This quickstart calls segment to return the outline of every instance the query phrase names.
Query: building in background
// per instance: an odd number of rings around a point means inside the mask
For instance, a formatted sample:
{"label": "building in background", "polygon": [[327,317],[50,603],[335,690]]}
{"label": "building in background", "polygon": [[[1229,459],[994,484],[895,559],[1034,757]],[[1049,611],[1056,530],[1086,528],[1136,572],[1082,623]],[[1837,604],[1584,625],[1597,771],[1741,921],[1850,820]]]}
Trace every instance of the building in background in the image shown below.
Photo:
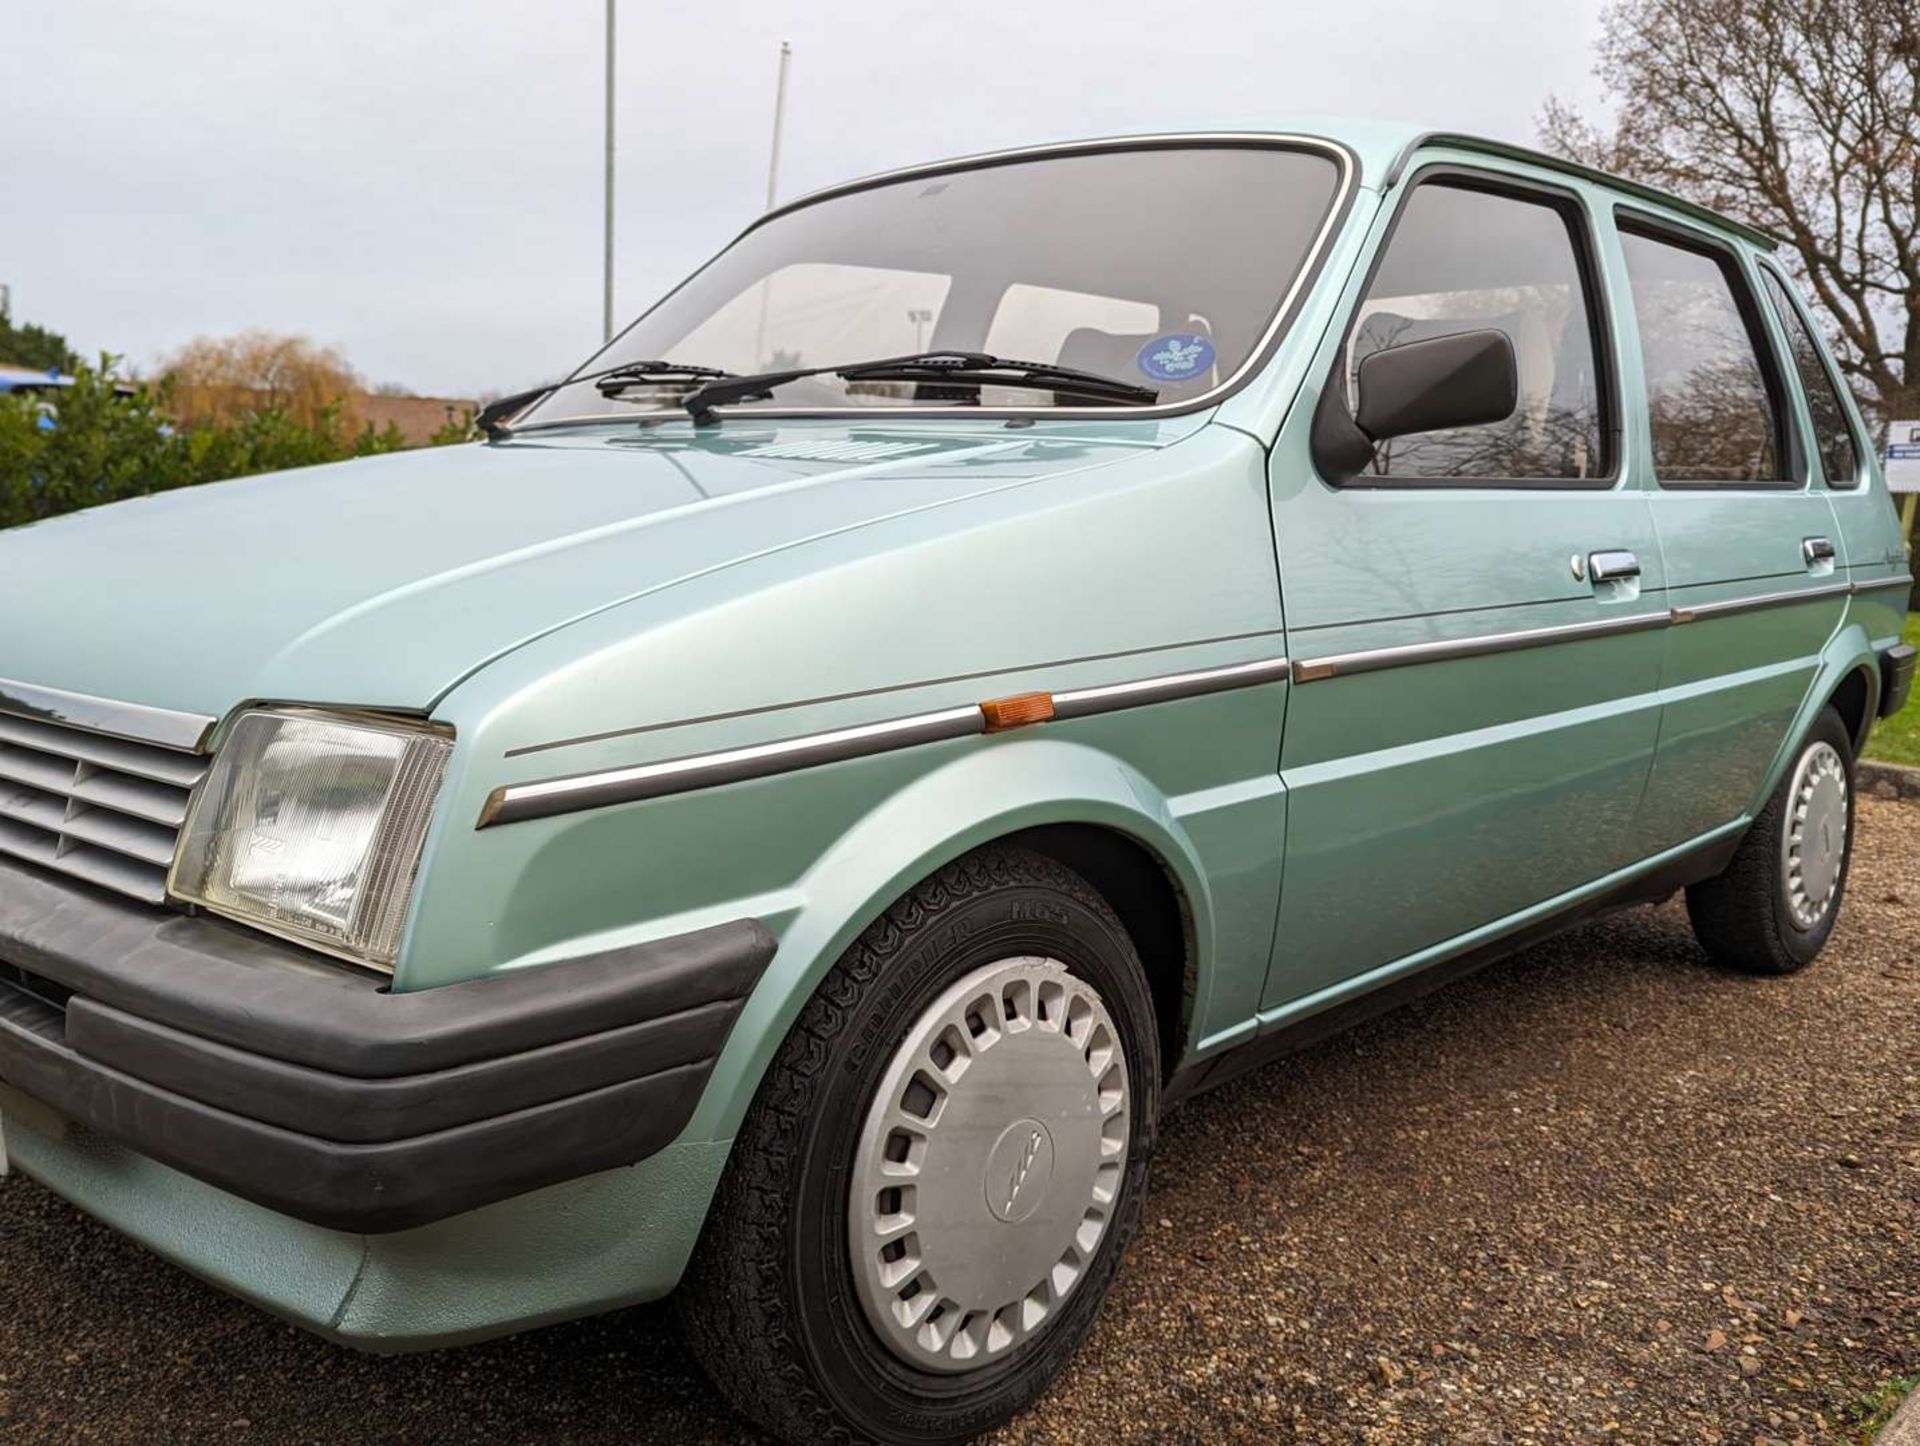
{"label": "building in background", "polygon": [[369,393],[360,397],[356,404],[363,420],[376,431],[382,431],[390,424],[397,427],[410,446],[425,445],[438,432],[449,424],[471,419],[480,405],[474,399],[406,396]]}

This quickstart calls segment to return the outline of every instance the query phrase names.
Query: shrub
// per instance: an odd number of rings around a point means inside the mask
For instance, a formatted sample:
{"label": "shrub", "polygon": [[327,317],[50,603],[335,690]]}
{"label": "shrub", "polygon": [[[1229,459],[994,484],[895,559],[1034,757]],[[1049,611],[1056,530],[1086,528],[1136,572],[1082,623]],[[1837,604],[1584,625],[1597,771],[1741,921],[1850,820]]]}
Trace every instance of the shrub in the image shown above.
{"label": "shrub", "polygon": [[[0,529],[80,509],[193,484],[401,450],[408,444],[397,427],[349,429],[337,404],[320,408],[309,423],[275,407],[233,413],[224,420],[197,425],[175,425],[170,381],[124,393],[114,375],[114,358],[103,356],[98,367],[77,367],[72,385],[47,394],[0,393]],[[451,425],[435,436],[435,441],[464,441]]]}

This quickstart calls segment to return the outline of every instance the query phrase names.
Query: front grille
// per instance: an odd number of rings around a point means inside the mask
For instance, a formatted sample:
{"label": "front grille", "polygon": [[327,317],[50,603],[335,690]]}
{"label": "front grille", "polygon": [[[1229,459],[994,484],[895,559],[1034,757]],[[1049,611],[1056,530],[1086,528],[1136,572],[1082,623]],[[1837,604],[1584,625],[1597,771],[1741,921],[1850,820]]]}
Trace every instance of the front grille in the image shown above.
{"label": "front grille", "polygon": [[209,758],[67,726],[0,714],[0,853],[151,903],[165,902],[165,884],[191,792],[209,767]]}
{"label": "front grille", "polygon": [[73,991],[46,978],[0,959],[0,997],[23,996],[30,998],[43,1007],[64,1014],[68,1000],[72,995]]}

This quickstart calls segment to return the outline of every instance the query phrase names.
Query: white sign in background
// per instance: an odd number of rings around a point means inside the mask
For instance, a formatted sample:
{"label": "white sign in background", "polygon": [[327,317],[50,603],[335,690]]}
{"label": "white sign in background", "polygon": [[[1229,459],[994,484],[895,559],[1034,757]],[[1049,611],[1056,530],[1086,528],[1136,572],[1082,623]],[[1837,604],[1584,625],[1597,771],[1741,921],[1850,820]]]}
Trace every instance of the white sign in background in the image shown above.
{"label": "white sign in background", "polygon": [[1920,493],[1920,419],[1891,422],[1883,465],[1890,490],[1897,493]]}

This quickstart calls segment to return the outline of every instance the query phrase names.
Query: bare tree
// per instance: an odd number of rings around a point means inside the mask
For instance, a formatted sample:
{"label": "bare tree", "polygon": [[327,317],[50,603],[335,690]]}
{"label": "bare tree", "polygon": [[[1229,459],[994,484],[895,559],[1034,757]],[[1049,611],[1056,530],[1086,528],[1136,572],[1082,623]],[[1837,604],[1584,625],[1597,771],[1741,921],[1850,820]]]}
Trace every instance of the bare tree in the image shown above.
{"label": "bare tree", "polygon": [[315,426],[329,413],[351,434],[360,428],[362,382],[337,348],[321,348],[305,337],[280,335],[256,330],[225,338],[199,337],[166,359],[161,370],[171,383],[173,411],[184,425],[224,423],[241,414],[269,410],[283,413],[302,426]]}
{"label": "bare tree", "polygon": [[1550,99],[1539,123],[1545,145],[1574,158],[1680,194],[1775,234],[1824,314],[1837,356],[1865,403],[1883,419],[1920,415],[1920,106],[1920,8],[1911,0],[1613,0],[1605,12],[1596,68],[1615,111],[1611,130]]}

